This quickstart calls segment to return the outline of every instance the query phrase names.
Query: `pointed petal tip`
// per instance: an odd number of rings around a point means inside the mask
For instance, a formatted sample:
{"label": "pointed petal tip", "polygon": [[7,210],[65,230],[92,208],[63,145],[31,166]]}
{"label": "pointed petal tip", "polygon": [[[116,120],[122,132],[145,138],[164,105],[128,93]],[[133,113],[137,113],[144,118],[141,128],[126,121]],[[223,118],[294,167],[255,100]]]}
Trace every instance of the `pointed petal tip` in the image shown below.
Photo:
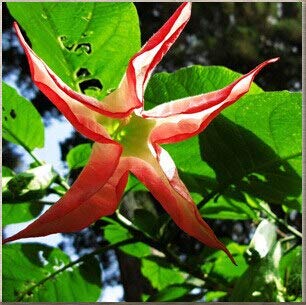
{"label": "pointed petal tip", "polygon": [[183,3],[182,6],[188,7],[190,10],[192,6],[192,2],[187,1]]}
{"label": "pointed petal tip", "polygon": [[281,57],[276,57],[274,58],[273,58],[267,61],[270,63],[273,63],[281,59],[279,58]]}
{"label": "pointed petal tip", "polygon": [[2,245],[6,244],[7,243],[11,242],[15,240],[14,235],[13,236],[6,238],[2,240]]}
{"label": "pointed petal tip", "polygon": [[18,22],[16,21],[13,22],[13,27],[16,33],[18,34],[20,32],[20,28]]}
{"label": "pointed petal tip", "polygon": [[225,247],[222,247],[222,249],[227,255],[231,261],[235,266],[239,266],[238,265],[235,260],[234,258],[227,248],[223,245]]}
{"label": "pointed petal tip", "polygon": [[189,19],[191,14],[192,4],[191,2],[185,2],[179,7],[182,7],[182,10],[186,10],[188,14],[188,19]]}

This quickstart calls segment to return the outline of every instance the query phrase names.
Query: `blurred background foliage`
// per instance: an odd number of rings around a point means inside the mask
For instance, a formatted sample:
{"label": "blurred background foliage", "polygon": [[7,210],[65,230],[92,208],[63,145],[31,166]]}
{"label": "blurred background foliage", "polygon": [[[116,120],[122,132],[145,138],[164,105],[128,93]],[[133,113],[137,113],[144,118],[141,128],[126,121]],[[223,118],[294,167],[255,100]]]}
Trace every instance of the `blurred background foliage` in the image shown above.
{"label": "blurred background foliage", "polygon": [[[159,65],[156,72],[171,72],[183,67],[193,65],[213,65],[224,66],[241,73],[245,73],[266,59],[279,56],[281,60],[271,69],[264,70],[255,81],[265,90],[280,90],[301,91],[301,56],[302,48],[301,3],[282,3],[254,2],[252,3],[193,3],[192,18],[177,41]],[[157,262],[149,258],[142,265],[139,258],[127,254],[128,251],[112,250],[100,255],[99,258],[103,266],[103,287],[122,284],[124,289],[123,301],[158,300],[163,300],[163,286],[158,280],[150,282],[144,275],[154,272]],[[13,19],[4,2],[3,7],[3,79],[16,84],[22,95],[30,99],[43,117],[47,128],[51,118],[61,118],[58,112],[34,86],[29,76],[27,61],[12,29]],[[140,23],[142,45],[165,21],[178,5],[173,3],[146,3],[136,2]],[[223,220],[211,219],[207,222],[212,226],[217,236],[240,243],[241,247],[231,246],[240,258],[250,240],[254,229],[253,220]],[[72,248],[77,255],[81,255],[108,243],[101,235],[106,223],[102,220],[82,232],[67,235],[59,248],[63,249]],[[177,252],[188,262],[188,258],[202,259],[196,255],[203,252],[202,245],[177,229],[171,222],[167,228]],[[200,289],[190,295],[191,288],[185,285],[179,280],[166,289],[174,294],[172,300],[200,300],[205,293],[205,300],[229,300],[224,294],[222,284],[217,284],[217,292],[209,294]],[[22,154],[16,151],[15,147],[4,140],[2,144],[3,164],[17,172],[22,165]],[[122,212],[129,218],[135,218],[129,206],[133,202],[136,207],[146,205],[151,206],[154,201],[150,194],[139,192],[124,201],[121,207]],[[75,132],[60,144],[63,162],[71,148],[82,143],[87,143],[87,140]],[[272,212],[280,218],[288,217],[288,222],[301,232],[301,213],[294,213],[287,217],[280,206],[275,205]],[[235,273],[227,275],[227,288],[235,292]],[[170,266],[162,266],[165,269],[158,270],[163,278],[172,278]],[[217,279],[225,276],[221,270],[209,270]],[[300,295],[297,283],[290,286],[292,294]],[[72,182],[77,176],[81,169],[74,169],[69,176]],[[162,213],[160,205],[156,204],[152,213],[158,215]],[[211,260],[220,259],[219,264],[224,265],[223,257],[214,258],[212,253]],[[245,271],[243,262],[240,266],[238,277]],[[256,264],[251,273],[245,276],[251,276],[256,273]],[[207,263],[203,268],[210,268]],[[275,275],[273,269],[270,274]]]}

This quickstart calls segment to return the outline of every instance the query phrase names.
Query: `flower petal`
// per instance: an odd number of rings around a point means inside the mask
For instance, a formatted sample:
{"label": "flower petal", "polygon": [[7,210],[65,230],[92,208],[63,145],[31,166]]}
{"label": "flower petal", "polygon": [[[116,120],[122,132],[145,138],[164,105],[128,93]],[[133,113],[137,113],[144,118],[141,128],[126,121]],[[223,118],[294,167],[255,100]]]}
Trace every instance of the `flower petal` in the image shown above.
{"label": "flower petal", "polygon": [[153,118],[156,117],[156,125],[151,134],[151,139],[152,143],[171,143],[184,140],[193,136],[203,131],[212,120],[214,118],[225,108],[229,106],[239,99],[242,96],[248,92],[254,78],[259,71],[265,66],[278,60],[278,57],[264,62],[250,72],[223,89],[210,93],[186,98],[164,104],[156,107],[149,111],[143,112],[142,116],[149,118]]}
{"label": "flower petal", "polygon": [[[15,21],[14,27],[20,42],[27,56],[29,62],[32,79],[38,87],[59,109],[72,123],[76,120],[73,116],[71,106],[81,108],[83,113],[88,113],[89,109],[96,111],[98,113],[112,117],[121,118],[130,114],[137,105],[132,99],[121,99],[121,94],[109,95],[105,101],[101,102],[96,99],[74,91],[61,80],[47,65],[42,59],[40,59],[28,45],[22,35],[17,23]],[[128,92],[123,85],[124,92]],[[60,97],[60,101],[57,101],[58,97]]]}
{"label": "flower petal", "polygon": [[217,238],[212,230],[202,218],[186,187],[180,179],[177,172],[174,162],[166,151],[159,147],[158,148],[157,152],[152,151],[155,156],[149,153],[144,160],[136,157],[128,157],[130,170],[149,190],[156,199],[161,203],[163,207],[171,217],[176,224],[184,231],[198,240],[210,247],[220,249],[224,251],[235,264],[235,262],[232,256],[226,248]]}
{"label": "flower petal", "polygon": [[88,164],[83,170],[78,178],[66,194],[45,213],[26,228],[13,236],[5,239],[4,243],[23,238],[43,236],[50,234],[62,232],[72,232],[80,230],[88,226],[99,218],[113,213],[117,207],[127,182],[128,175],[128,171],[124,162],[120,162],[120,157],[122,150],[119,145],[105,144],[98,144],[94,144],[92,154]]}
{"label": "flower petal", "polygon": [[190,18],[191,10],[191,2],[186,2],[181,5],[162,27],[154,34],[142,48],[141,50],[132,57],[129,63],[126,74],[127,87],[133,91],[129,94],[133,94],[134,99],[137,100],[139,105],[141,106],[143,102],[144,91],[149,78],[154,69],[178,37]]}

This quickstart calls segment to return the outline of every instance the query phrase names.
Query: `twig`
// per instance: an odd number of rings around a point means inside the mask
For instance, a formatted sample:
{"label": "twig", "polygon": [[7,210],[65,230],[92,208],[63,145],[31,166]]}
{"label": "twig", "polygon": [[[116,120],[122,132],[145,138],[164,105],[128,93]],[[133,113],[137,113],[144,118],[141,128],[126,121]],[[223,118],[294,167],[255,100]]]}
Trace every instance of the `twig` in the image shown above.
{"label": "twig", "polygon": [[135,238],[131,238],[126,240],[103,247],[83,256],[76,260],[65,265],[61,268],[52,273],[35,284],[25,291],[21,293],[21,295],[15,300],[18,301],[22,301],[25,296],[30,293],[37,287],[42,285],[47,281],[55,277],[55,276],[69,268],[70,268],[90,258],[95,255],[101,254],[109,250],[135,242]]}

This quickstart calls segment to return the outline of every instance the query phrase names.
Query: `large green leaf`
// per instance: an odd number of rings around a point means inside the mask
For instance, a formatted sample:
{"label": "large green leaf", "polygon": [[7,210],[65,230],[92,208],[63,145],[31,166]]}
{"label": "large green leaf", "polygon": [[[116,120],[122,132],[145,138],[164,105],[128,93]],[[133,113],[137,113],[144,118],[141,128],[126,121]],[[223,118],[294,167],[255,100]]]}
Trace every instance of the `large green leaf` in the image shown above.
{"label": "large green leaf", "polygon": [[301,94],[285,92],[268,92],[255,95],[250,95],[243,98],[234,105],[226,109],[221,116],[215,119],[212,123],[200,136],[201,156],[215,171],[219,183],[225,185],[234,182],[239,189],[247,192],[251,195],[265,200],[270,203],[283,204],[293,208],[300,209],[301,196],[302,140],[301,118],[302,114]]}
{"label": "large green leaf", "polygon": [[18,94],[16,90],[3,82],[2,87],[2,135],[4,139],[13,143],[21,145],[30,150],[44,146],[44,128],[41,117],[33,105],[27,100]]}
{"label": "large green leaf", "polygon": [[[80,91],[80,86],[87,86],[94,88],[85,92],[88,94],[94,95],[100,98],[106,95],[107,91],[112,88],[116,88],[123,75],[129,59],[140,48],[140,36],[137,12],[133,4],[129,3],[76,2],[45,2],[29,3],[8,3],[9,10],[25,31],[32,44],[34,50],[51,68],[63,81],[73,89]],[[103,88],[99,90],[99,81]]]}
{"label": "large green leaf", "polygon": [[[215,199],[223,205],[230,200],[233,205],[245,205],[246,201],[243,195],[244,192],[264,200],[270,203],[282,204],[301,211],[301,94],[285,92],[264,92],[254,85],[249,93],[240,100],[226,109],[198,136],[182,142],[165,146],[181,172],[195,175],[196,179],[201,183],[201,195],[205,195],[212,191],[222,195]],[[228,84],[238,76],[234,72],[230,73],[228,69],[217,67],[201,67],[197,66],[183,69],[171,74],[163,73],[155,75],[149,83],[146,92],[145,99],[149,108],[160,103],[186,96],[215,90]],[[228,190],[229,186],[233,189],[232,196]],[[247,217],[253,218],[253,214]]]}
{"label": "large green leaf", "polygon": [[16,301],[37,302],[96,302],[101,292],[101,272],[98,261],[93,257],[88,259],[82,263],[74,265],[66,269],[63,272],[55,273],[60,269],[65,267],[70,261],[67,255],[57,248],[53,248],[37,244],[13,244],[2,247],[3,263],[3,301],[8,302]]}

